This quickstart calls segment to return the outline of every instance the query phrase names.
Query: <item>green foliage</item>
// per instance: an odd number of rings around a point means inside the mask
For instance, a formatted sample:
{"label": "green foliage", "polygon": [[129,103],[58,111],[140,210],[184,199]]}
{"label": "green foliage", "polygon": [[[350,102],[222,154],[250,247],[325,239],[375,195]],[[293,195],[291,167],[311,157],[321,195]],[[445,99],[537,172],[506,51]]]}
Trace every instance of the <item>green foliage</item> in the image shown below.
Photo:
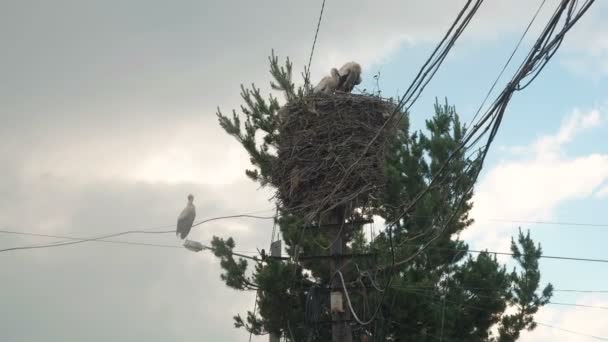
{"label": "green foliage", "polygon": [[516,341],[520,334],[520,331],[526,329],[531,330],[536,327],[533,316],[538,310],[542,306],[548,303],[553,293],[553,288],[551,284],[547,285],[539,296],[536,292],[540,285],[540,275],[538,261],[542,254],[542,250],[540,244],[536,247],[528,232],[525,236],[520,229],[518,239],[518,243],[520,247],[512,240],[511,245],[511,250],[520,269],[520,272],[514,269],[510,276],[514,285],[514,294],[509,300],[509,304],[519,309],[515,314],[504,316],[499,328],[500,336],[498,341],[503,342]]}
{"label": "green foliage", "polygon": [[226,240],[214,236],[211,241],[211,245],[214,249],[214,253],[216,257],[220,258],[220,265],[226,271],[221,274],[221,279],[226,282],[227,285],[233,288],[240,290],[255,288],[257,287],[245,276],[247,268],[247,261],[241,258],[238,261],[234,259],[232,252],[235,246],[234,240],[231,237]]}
{"label": "green foliage", "polygon": [[[385,231],[372,238],[367,236],[360,226],[347,227],[350,242],[345,253],[377,253],[377,258],[355,259],[342,270],[347,280],[357,285],[350,293],[358,315],[367,319],[380,303],[380,311],[373,325],[364,327],[373,333],[376,341],[435,341],[441,338],[447,341],[516,341],[522,330],[535,328],[534,315],[552,297],[552,285],[547,285],[539,294],[540,284],[539,260],[542,251],[528,235],[521,232],[511,247],[517,267],[510,273],[487,251],[471,257],[466,243],[458,239],[458,234],[474,222],[468,217],[472,207],[473,185],[480,166],[478,155],[466,155],[471,151],[457,150],[461,140],[466,134],[468,128],[461,123],[455,108],[446,101],[442,105],[437,101],[424,130],[411,132],[408,112],[401,118],[399,131],[392,142],[386,165],[388,180],[386,190],[381,197],[374,200],[372,211],[389,222],[396,221],[389,237]],[[220,278],[229,286],[238,290],[257,290],[257,312],[248,312],[245,319],[239,315],[235,316],[235,325],[257,334],[270,332],[283,334],[290,340],[328,341],[329,326],[308,322],[307,297],[313,286],[327,284],[330,279],[328,264],[323,261],[296,263],[271,259],[258,264],[251,270],[243,259],[235,260],[232,253],[236,243],[230,238],[225,240],[214,237],[212,243],[224,271]],[[250,155],[253,169],[245,171],[249,177],[263,185],[272,185],[271,165],[280,121],[278,100],[272,95],[265,99],[253,84],[251,89],[240,88],[244,103],[239,114],[233,111],[232,117],[225,116],[218,110],[219,123],[226,132],[236,138]],[[302,219],[281,211],[278,222],[288,255],[326,255],[331,239],[314,229],[302,229]],[[281,66],[274,53],[269,57],[273,89],[283,92],[286,102],[302,98],[308,90],[294,85],[292,78],[292,65],[289,59]],[[397,220],[405,207],[428,187],[428,192],[404,217]],[[392,249],[396,260],[409,260],[391,268],[378,270],[379,265],[392,265]],[[382,302],[379,287],[384,287],[391,275],[393,280]],[[511,307],[517,309],[512,315],[504,312]],[[498,327],[498,335],[492,336],[492,327]],[[363,328],[356,328],[356,334],[364,333]],[[441,169],[440,177],[431,182]]]}

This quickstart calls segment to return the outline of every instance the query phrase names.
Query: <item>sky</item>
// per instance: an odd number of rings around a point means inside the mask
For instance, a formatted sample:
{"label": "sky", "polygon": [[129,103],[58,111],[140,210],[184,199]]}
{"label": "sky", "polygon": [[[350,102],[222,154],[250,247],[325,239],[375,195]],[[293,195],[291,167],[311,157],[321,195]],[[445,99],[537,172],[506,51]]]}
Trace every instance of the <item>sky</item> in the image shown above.
{"label": "sky", "polygon": [[[273,48],[280,57],[290,56],[298,72],[308,60],[321,1],[102,1],[52,1],[8,0],[0,3],[0,74],[3,80],[0,84],[0,166],[0,229],[15,232],[88,237],[134,229],[171,228],[189,193],[194,193],[198,219],[249,212],[272,216],[271,190],[261,189],[243,175],[250,161],[237,142],[220,129],[215,113],[218,107],[227,113],[241,105],[239,85],[253,83],[269,91],[268,56]],[[608,259],[603,243],[608,239],[607,228],[568,224],[534,224],[515,221],[608,224],[608,144],[604,143],[608,125],[608,32],[607,3],[598,1],[567,37],[562,47],[532,86],[514,95],[475,191],[473,215],[477,222],[461,236],[474,248],[505,252],[518,227],[528,229],[547,255]],[[233,327],[232,316],[253,307],[254,295],[230,290],[221,282],[219,262],[209,253],[193,253],[182,248],[93,243],[0,253],[0,328],[4,341],[200,341],[244,341],[249,334]],[[311,66],[313,81],[325,75],[330,68],[354,59],[363,66],[363,87],[374,87],[373,75],[380,71],[380,88],[387,97],[403,92],[465,1],[327,1]],[[447,97],[468,124],[541,1],[497,0],[485,2],[413,109],[411,119],[414,129],[424,129],[424,121],[432,114],[434,99]],[[604,309],[548,305],[538,313],[536,320],[560,329],[543,326],[523,334],[521,341],[592,341],[565,330],[608,338],[608,326],[603,323],[608,312]],[[542,259],[542,284],[550,282],[558,289],[608,290],[608,264]],[[236,219],[208,223],[192,231],[191,238],[207,243],[213,235],[236,238],[238,250],[252,253],[269,245],[272,221]],[[511,75],[557,1],[548,0],[498,87]],[[608,307],[608,293],[556,293],[553,301]],[[0,248],[51,243],[59,239],[0,233]],[[173,234],[124,236],[116,240],[180,246]]]}

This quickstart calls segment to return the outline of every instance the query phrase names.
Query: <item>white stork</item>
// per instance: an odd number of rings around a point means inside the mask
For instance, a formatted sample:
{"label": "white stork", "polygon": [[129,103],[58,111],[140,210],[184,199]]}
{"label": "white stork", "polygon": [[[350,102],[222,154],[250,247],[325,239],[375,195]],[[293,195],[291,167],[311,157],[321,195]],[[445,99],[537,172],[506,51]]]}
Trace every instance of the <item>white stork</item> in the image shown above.
{"label": "white stork", "polygon": [[339,84],[338,82],[337,90],[345,92],[351,92],[356,85],[360,84],[362,80],[361,75],[362,72],[361,67],[358,63],[354,62],[348,62],[341,67],[339,71],[340,77]]}
{"label": "white stork", "polygon": [[189,233],[191,229],[196,215],[195,208],[193,202],[194,196],[190,193],[187,198],[188,198],[188,203],[187,205],[180,214],[177,221],[176,235],[180,237],[181,239],[185,239]]}
{"label": "white stork", "polygon": [[313,89],[313,93],[319,93],[332,94],[337,88],[340,78],[339,71],[335,68],[330,69],[330,75],[323,78],[320,81]]}

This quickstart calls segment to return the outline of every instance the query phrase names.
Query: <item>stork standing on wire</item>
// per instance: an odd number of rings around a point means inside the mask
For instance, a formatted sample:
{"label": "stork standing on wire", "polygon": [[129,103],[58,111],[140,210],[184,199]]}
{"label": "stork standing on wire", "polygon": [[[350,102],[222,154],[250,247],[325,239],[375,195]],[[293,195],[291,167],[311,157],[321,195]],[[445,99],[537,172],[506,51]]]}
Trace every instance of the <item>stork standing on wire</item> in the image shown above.
{"label": "stork standing on wire", "polygon": [[339,71],[335,68],[330,69],[330,75],[323,78],[320,81],[313,89],[313,93],[319,93],[332,94],[337,88],[340,80],[340,76]]}
{"label": "stork standing on wire", "polygon": [[187,205],[180,214],[177,221],[176,235],[181,239],[185,239],[188,235],[192,227],[193,223],[195,219],[196,213],[193,203],[194,196],[190,193],[187,198],[188,198],[188,203]]}
{"label": "stork standing on wire", "polygon": [[361,77],[362,70],[360,65],[355,62],[349,62],[340,67],[339,72],[340,78],[337,86],[337,90],[349,93],[353,90],[356,85],[360,84],[362,80]]}

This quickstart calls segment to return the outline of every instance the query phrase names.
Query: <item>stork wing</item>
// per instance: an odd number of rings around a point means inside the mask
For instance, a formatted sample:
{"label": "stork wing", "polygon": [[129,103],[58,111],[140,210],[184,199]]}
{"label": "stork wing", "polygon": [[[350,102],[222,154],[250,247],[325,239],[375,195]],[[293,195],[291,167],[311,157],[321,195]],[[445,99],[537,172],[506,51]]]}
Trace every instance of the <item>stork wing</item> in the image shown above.
{"label": "stork wing", "polygon": [[196,215],[195,210],[193,206],[188,206],[181,212],[178,218],[177,224],[176,233],[182,239],[186,238],[190,231]]}
{"label": "stork wing", "polygon": [[313,89],[313,93],[324,92],[327,87],[327,84],[329,79],[326,75],[326,77],[322,78],[318,84]]}
{"label": "stork wing", "polygon": [[354,72],[349,72],[346,76],[345,80],[343,82],[343,87],[344,91],[349,92],[351,92],[354,87],[357,83],[358,75]]}

